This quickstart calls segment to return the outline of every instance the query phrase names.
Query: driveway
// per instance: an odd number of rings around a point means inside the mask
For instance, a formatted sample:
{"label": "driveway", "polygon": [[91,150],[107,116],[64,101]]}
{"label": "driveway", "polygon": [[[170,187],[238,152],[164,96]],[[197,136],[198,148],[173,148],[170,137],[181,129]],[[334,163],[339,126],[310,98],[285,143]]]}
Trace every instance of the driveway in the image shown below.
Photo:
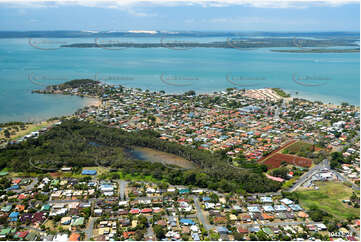
{"label": "driveway", "polygon": [[214,226],[210,224],[209,224],[208,220],[204,214],[202,210],[197,196],[193,196],[193,198],[196,210],[197,210],[197,216],[199,220],[206,230],[208,231],[214,228]]}

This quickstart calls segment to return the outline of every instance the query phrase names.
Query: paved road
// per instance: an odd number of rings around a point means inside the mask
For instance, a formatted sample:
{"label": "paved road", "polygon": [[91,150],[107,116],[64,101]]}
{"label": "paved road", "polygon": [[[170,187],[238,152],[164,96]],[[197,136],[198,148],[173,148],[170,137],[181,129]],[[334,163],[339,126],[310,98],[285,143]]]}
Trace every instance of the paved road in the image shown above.
{"label": "paved road", "polygon": [[147,229],[145,235],[144,233],[144,237],[155,239],[156,237],[152,228],[152,224],[150,223],[151,217],[152,216],[147,216],[147,218],[149,226]]}
{"label": "paved road", "polygon": [[207,219],[204,215],[202,210],[197,196],[193,196],[193,198],[196,210],[197,210],[197,216],[199,220],[206,230],[208,231],[214,228],[214,226],[209,224],[208,220]]}
{"label": "paved road", "polygon": [[29,185],[25,186],[23,190],[28,191],[28,190],[32,190],[38,182],[38,178],[36,176],[35,178],[31,178],[32,181]]}
{"label": "paved road", "polygon": [[91,240],[89,239],[93,237],[94,222],[95,224],[96,218],[92,217],[90,217],[89,220],[88,225],[85,231],[85,240]]}
{"label": "paved road", "polygon": [[117,180],[119,187],[119,194],[120,200],[126,200],[126,196],[125,191],[127,185],[127,181],[123,180]]}
{"label": "paved road", "polygon": [[309,222],[301,221],[299,222],[273,222],[261,224],[262,223],[258,224],[248,224],[245,226],[279,226],[294,225],[307,224],[305,225],[312,224],[319,224],[322,222]]}
{"label": "paved road", "polygon": [[273,116],[274,120],[279,120],[279,115],[280,111],[278,110],[281,108],[276,107],[275,109],[274,118]]}
{"label": "paved road", "polygon": [[265,196],[276,196],[281,195],[281,192],[269,192],[267,193],[253,193],[250,195]]}
{"label": "paved road", "polygon": [[359,192],[360,188],[361,187],[359,187],[352,182],[348,180],[348,179],[338,172],[334,170],[332,170],[335,175],[336,175],[339,180],[344,182],[351,183],[352,185],[352,189],[354,190],[358,190]]}
{"label": "paved road", "polygon": [[77,199],[73,200],[53,200],[49,201],[50,204],[55,203],[64,203],[79,202],[91,202],[96,201],[96,198],[91,198],[87,200],[81,200]]}
{"label": "paved road", "polygon": [[308,180],[315,174],[319,172],[323,169],[325,168],[329,169],[329,163],[327,159],[326,159],[322,161],[322,162],[315,166],[309,169],[309,171],[300,177],[296,183],[289,189],[289,192],[293,192],[294,191],[300,186]]}
{"label": "paved road", "polygon": [[36,177],[34,178],[29,178],[31,179],[31,183],[29,185],[25,186],[21,186],[21,188],[16,190],[13,190],[13,192],[18,193],[22,193],[33,189],[38,182],[38,178]]}
{"label": "paved road", "polygon": [[312,178],[312,176],[319,172],[323,169],[327,169],[334,173],[338,179],[339,180],[345,182],[350,182],[352,185],[352,189],[360,191],[359,190],[361,189],[358,186],[351,182],[345,177],[336,171],[335,170],[331,170],[329,162],[327,159],[325,159],[319,164],[313,167],[298,180],[289,190],[289,192],[293,192],[294,191],[303,184],[307,181]]}

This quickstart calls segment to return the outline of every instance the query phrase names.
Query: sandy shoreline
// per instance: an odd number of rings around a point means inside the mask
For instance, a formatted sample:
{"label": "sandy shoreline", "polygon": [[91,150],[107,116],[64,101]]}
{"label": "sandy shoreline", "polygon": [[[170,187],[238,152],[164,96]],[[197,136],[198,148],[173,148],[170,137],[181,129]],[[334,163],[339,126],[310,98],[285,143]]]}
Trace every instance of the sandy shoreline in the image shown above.
{"label": "sandy shoreline", "polygon": [[[297,95],[295,90],[282,89],[287,93],[291,94],[291,98],[283,98],[284,99],[292,100],[294,98],[302,98],[309,101],[313,102],[317,100],[321,101],[326,106],[333,108],[340,106],[342,100],[336,100],[339,98],[334,98],[326,96],[321,95],[317,95],[303,92],[298,92]],[[270,88],[262,88],[260,89],[246,89],[246,96],[250,96],[254,98],[261,99],[269,99],[278,100],[282,98],[279,95]],[[86,100],[84,100],[82,107],[99,107],[102,105],[102,101],[100,97],[95,97],[85,96]],[[36,122],[40,122],[45,121],[53,117],[45,117],[36,120]],[[211,95],[214,93],[212,92],[200,92],[196,95],[202,95],[206,94]],[[64,114],[64,116],[71,116],[75,113],[67,113],[69,114]],[[213,92],[219,92],[223,90],[216,90]],[[353,105],[357,108],[361,107],[358,105]],[[180,93],[172,93],[166,94],[182,94]],[[26,120],[19,120],[24,121],[29,122]],[[14,119],[16,121],[20,121],[18,120]]]}
{"label": "sandy shoreline", "polygon": [[[347,100],[343,100],[342,97],[338,97],[328,96],[320,94],[308,93],[303,91],[299,91],[291,90],[284,89],[284,91],[290,94],[291,94],[291,98],[299,98],[307,100],[313,102],[317,101],[321,101],[324,104],[330,107],[340,107],[342,102],[346,102],[350,104],[350,105],[354,105],[356,107],[361,107],[359,106],[361,105],[352,103]],[[298,92],[298,94],[295,93]]]}
{"label": "sandy shoreline", "polygon": [[89,99],[86,104],[85,106],[93,106],[97,107],[101,106],[102,102],[100,98],[93,97],[89,97]]}

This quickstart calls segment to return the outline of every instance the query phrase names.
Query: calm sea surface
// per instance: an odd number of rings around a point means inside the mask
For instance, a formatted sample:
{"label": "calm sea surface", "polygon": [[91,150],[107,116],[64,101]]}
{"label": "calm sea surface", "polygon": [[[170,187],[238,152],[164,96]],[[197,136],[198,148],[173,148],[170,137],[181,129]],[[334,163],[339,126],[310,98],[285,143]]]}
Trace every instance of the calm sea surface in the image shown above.
{"label": "calm sea surface", "polygon": [[[192,89],[199,93],[218,91],[229,87],[246,88],[279,87],[285,89],[295,96],[335,103],[347,102],[358,106],[360,102],[360,53],[335,53],[315,54],[271,52],[269,48],[241,50],[235,48],[225,49],[208,48],[182,49],[174,49],[168,48],[167,43],[173,43],[178,41],[191,42],[200,41],[205,42],[226,40],[218,38],[173,40],[168,38],[162,40],[165,48],[129,48],[125,49],[79,48],[54,48],[60,44],[83,43],[95,43],[94,39],[36,39],[30,40],[30,45],[28,39],[0,39],[0,122],[16,120],[33,121],[72,113],[81,107],[89,103],[91,99],[72,96],[31,94],[31,90],[43,88],[47,85],[60,83],[77,78],[92,78],[109,83],[152,90],[163,90],[174,93],[180,93]],[[161,42],[158,38],[139,38],[131,39],[119,38],[117,39],[97,39],[98,43],[125,42]]]}

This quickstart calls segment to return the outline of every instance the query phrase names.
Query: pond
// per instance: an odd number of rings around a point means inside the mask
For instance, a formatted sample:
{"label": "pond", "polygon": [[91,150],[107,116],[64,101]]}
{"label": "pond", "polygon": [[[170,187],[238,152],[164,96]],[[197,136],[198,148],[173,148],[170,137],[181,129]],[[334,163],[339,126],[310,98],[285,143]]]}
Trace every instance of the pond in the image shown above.
{"label": "pond", "polygon": [[141,160],[153,162],[159,162],[165,164],[178,166],[179,167],[188,169],[197,168],[197,165],[192,162],[181,157],[180,156],[169,153],[159,151],[154,149],[135,146],[137,147],[132,147],[132,149],[128,149],[125,151],[131,158]]}

